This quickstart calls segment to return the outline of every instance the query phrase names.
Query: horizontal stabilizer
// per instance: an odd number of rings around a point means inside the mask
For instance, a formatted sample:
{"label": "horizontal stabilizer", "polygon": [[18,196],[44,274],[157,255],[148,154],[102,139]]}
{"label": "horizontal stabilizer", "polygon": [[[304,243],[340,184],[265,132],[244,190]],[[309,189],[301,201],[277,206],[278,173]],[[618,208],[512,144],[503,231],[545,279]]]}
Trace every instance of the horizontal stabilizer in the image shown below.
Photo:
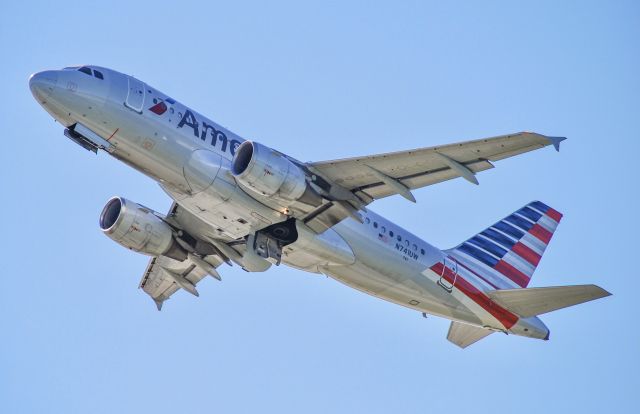
{"label": "horizontal stabilizer", "polygon": [[598,286],[594,285],[577,285],[575,286],[567,286],[534,288],[512,289],[496,290],[488,292],[488,296],[499,305],[517,314],[522,317],[529,317],[538,315],[586,302],[611,295],[610,293]]}
{"label": "horizontal stabilizer", "polygon": [[453,321],[450,326],[447,337],[448,340],[463,349],[494,332],[491,330]]}

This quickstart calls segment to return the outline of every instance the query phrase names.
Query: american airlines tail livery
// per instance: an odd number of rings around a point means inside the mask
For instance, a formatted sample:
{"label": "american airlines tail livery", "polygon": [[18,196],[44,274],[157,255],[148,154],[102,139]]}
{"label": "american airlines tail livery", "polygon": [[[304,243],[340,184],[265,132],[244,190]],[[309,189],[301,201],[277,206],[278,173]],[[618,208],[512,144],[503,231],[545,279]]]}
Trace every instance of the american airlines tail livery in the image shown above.
{"label": "american airlines tail livery", "polygon": [[236,264],[248,272],[262,272],[280,263],[305,271],[325,275],[368,294],[422,312],[452,320],[447,339],[463,348],[495,332],[548,340],[549,330],[537,315],[610,295],[597,285],[527,287],[563,215],[542,201],[533,201],[451,249],[441,250],[366,208],[374,200],[397,194],[415,203],[411,190],[460,177],[477,185],[476,173],[495,167],[493,162],[551,145],[558,151],[562,138],[524,132],[440,146],[336,160],[304,163],[258,142],[243,139],[199,113],[133,77],[103,67],[83,66],[39,72],[30,77],[29,86],[37,102],[65,127],[64,136],[93,153],[102,150],[157,181],[173,201],[166,216],[121,196],[109,199],[99,218],[100,229],[111,239],[129,249],[151,257],[139,284],[161,310],[163,303],[180,289],[198,297],[197,284],[208,275],[220,281],[219,266]]}

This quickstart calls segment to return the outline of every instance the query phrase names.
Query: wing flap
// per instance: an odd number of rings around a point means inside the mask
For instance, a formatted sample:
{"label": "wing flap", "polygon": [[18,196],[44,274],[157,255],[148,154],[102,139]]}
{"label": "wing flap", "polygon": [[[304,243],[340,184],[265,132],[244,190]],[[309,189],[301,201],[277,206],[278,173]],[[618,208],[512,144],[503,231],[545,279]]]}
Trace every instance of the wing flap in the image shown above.
{"label": "wing flap", "polygon": [[475,326],[453,321],[450,325],[447,337],[448,340],[463,349],[493,333],[495,331]]}
{"label": "wing flap", "polygon": [[495,290],[487,293],[490,298],[496,303],[517,314],[522,317],[529,317],[538,315],[605,297],[611,294],[597,285],[578,285],[574,286],[566,286],[514,289]]}
{"label": "wing flap", "polygon": [[[424,171],[416,174],[394,177],[401,183],[410,189],[415,189],[450,180],[460,176],[455,171],[448,167],[438,166],[436,169]],[[397,194],[393,188],[379,181],[354,189],[359,196],[363,195],[369,198],[368,202],[378,199]],[[466,163],[463,165],[475,173],[490,169],[495,167],[491,163],[485,160]]]}
{"label": "wing flap", "polygon": [[[190,250],[187,260],[179,261],[163,256],[151,258],[141,279],[139,287],[152,298],[160,311],[164,301],[181,289],[198,296],[195,286],[204,278],[209,275],[216,279],[221,280],[220,276],[216,270],[224,262],[224,258],[214,251],[196,253]],[[215,238],[215,229],[174,202],[164,220],[171,225],[184,231],[197,239]]]}
{"label": "wing flap", "polygon": [[[162,256],[152,258],[147,267],[140,282],[139,287],[153,299],[159,310],[162,306],[163,302],[180,289],[184,288],[191,293],[196,292],[195,287],[202,279],[210,274],[190,259],[180,262],[167,257]],[[216,256],[207,256],[205,261],[214,268],[218,267],[223,261]]]}

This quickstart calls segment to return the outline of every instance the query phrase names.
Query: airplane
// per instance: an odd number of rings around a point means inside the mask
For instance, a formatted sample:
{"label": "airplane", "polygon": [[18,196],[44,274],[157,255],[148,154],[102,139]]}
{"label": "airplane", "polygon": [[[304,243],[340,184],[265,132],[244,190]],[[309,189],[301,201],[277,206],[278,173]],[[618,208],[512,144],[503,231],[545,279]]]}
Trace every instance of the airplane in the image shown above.
{"label": "airplane", "polygon": [[558,151],[564,138],[524,132],[426,148],[318,162],[302,162],[259,142],[246,140],[137,78],[100,66],[87,65],[37,72],[29,78],[30,90],[39,104],[64,127],[64,136],[88,151],[107,153],[158,182],[173,202],[166,215],[119,196],[107,201],[98,222],[105,235],[126,248],[151,257],[139,285],[161,310],[163,303],[180,289],[198,297],[197,284],[208,275],[221,281],[220,265],[237,265],[249,272],[264,272],[272,266],[282,264],[308,272],[325,275],[362,292],[417,311],[451,320],[447,339],[462,349],[496,332],[548,341],[550,332],[538,315],[611,295],[597,285],[527,287],[563,215],[543,202],[533,201],[451,249],[441,250],[367,208],[370,203],[395,194],[416,203],[412,190],[459,177],[478,185],[477,173],[493,168],[494,162],[551,145]]}

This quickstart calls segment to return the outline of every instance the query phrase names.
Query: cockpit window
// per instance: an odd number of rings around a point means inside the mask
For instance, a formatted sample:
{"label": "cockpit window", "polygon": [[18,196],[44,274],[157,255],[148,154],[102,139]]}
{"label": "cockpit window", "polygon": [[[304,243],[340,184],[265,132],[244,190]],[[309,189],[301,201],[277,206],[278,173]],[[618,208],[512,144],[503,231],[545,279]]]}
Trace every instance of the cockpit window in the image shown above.
{"label": "cockpit window", "polygon": [[99,79],[104,79],[102,72],[98,71],[94,69],[94,76]]}
{"label": "cockpit window", "polygon": [[90,76],[92,76],[92,73],[90,68],[86,67],[82,67],[77,70],[79,71],[89,75]]}

